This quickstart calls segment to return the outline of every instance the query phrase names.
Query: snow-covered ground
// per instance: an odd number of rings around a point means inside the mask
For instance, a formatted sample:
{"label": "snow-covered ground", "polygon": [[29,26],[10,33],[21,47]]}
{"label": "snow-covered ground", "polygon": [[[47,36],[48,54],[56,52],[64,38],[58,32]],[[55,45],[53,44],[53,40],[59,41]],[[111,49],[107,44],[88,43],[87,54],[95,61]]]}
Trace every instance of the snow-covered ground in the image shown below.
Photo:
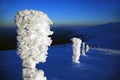
{"label": "snow-covered ground", "polygon": [[[120,80],[120,60],[120,52],[115,50],[106,49],[100,48],[90,48],[90,49],[87,54],[87,56],[81,56],[80,59],[80,64],[76,64],[72,63],[72,44],[62,44],[64,45],[60,45],[52,46],[50,47],[48,52],[49,52],[48,56],[47,61],[48,62],[44,63],[37,64],[37,68],[40,68],[44,70],[45,72],[45,76],[46,76],[48,80]],[[16,50],[2,50],[4,51],[0,51],[0,80],[22,80],[22,67],[21,63],[22,63],[19,57],[16,53]]]}

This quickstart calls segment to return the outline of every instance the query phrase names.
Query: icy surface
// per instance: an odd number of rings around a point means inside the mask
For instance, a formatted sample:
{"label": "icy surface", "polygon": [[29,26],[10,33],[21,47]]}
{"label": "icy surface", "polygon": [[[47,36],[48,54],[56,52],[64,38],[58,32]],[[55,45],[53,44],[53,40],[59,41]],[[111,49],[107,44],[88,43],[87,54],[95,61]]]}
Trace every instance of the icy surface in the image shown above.
{"label": "icy surface", "polygon": [[24,11],[20,11],[16,14],[15,19],[16,24],[18,27],[17,31],[18,35],[17,37],[18,45],[18,52],[16,52],[20,55],[20,59],[21,58],[23,62],[22,64],[24,68],[23,71],[23,79],[26,80],[46,80],[46,76],[45,78],[44,73],[42,70],[37,70],[36,68],[36,64],[38,64],[40,62],[46,62],[48,46],[50,46],[52,42],[51,38],[47,36],[54,34],[52,33],[54,32],[50,31],[50,24],[52,24],[52,21],[48,18],[46,14],[40,11],[32,10],[22,10]]}

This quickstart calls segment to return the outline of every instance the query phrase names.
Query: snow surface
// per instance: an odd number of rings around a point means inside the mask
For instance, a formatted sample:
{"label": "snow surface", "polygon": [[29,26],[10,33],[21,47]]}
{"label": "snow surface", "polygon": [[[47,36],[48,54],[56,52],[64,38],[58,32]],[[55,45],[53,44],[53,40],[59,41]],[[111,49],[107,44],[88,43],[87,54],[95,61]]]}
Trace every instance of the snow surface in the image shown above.
{"label": "snow surface", "polygon": [[[48,56],[47,61],[47,62],[43,64],[43,63],[38,64],[37,67],[38,69],[42,69],[45,71],[45,75],[47,78],[47,80],[120,80],[120,60],[120,55],[119,51],[113,50],[104,49],[98,48],[90,48],[88,52],[87,51],[87,56],[81,56],[81,62],[80,64],[76,64],[72,63],[72,58],[71,60],[72,54],[72,44],[65,44],[61,45],[58,45],[50,47]],[[4,51],[0,51],[0,80],[22,80],[22,62],[18,55],[17,56],[16,50],[2,50]]]}

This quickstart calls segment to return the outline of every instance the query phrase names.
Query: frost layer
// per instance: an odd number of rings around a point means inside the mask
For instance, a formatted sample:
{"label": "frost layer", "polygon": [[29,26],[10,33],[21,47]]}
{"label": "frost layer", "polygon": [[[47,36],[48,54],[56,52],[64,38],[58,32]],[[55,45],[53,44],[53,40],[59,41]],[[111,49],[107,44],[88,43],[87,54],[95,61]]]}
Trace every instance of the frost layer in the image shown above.
{"label": "frost layer", "polygon": [[77,38],[72,38],[73,46],[72,44],[73,48],[73,54],[72,59],[73,63],[79,63],[80,53],[81,49],[80,51],[81,43],[82,43],[81,39]]}
{"label": "frost layer", "polygon": [[16,14],[15,18],[15,22],[18,28],[17,31],[18,37],[17,35],[18,47],[18,52],[17,52],[22,60],[23,60],[23,63],[22,64],[24,68],[23,69],[23,79],[26,80],[44,80],[48,79],[44,76],[44,71],[40,70],[37,70],[36,68],[36,64],[40,62],[46,62],[48,46],[50,46],[52,42],[51,38],[47,36],[54,34],[52,33],[54,32],[50,31],[50,24],[52,24],[52,22],[45,13],[41,12],[42,11],[30,10],[22,10],[24,11],[20,11]]}

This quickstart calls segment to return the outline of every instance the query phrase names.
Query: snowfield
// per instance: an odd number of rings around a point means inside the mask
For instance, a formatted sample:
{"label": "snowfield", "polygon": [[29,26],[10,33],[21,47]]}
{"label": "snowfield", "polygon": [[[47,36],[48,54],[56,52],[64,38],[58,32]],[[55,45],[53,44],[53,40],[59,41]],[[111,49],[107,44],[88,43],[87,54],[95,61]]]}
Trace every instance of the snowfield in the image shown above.
{"label": "snowfield", "polygon": [[[90,49],[87,54],[87,56],[81,56],[80,59],[80,64],[76,64],[72,63],[72,44],[62,44],[64,45],[60,45],[52,46],[50,47],[48,52],[49,52],[48,56],[47,61],[46,63],[41,63],[37,64],[37,68],[43,69],[45,72],[45,76],[46,76],[48,80],[120,80],[120,60],[120,51],[107,49],[99,48],[90,48]],[[0,80],[22,80],[22,62],[18,55],[16,54],[16,50],[2,50],[4,51],[0,51]]]}
{"label": "snowfield", "polygon": [[[39,69],[43,69],[47,78],[47,80],[120,80],[120,33],[120,23],[109,23],[107,24],[99,25],[92,27],[83,27],[83,28],[75,26],[73,27],[69,27],[65,26],[61,27],[53,27],[52,30],[55,33],[51,36],[53,41],[51,48],[50,46],[48,52],[47,62],[43,63],[39,63],[36,67]],[[1,28],[0,31],[0,76],[0,80],[23,80],[22,77],[22,62],[19,56],[16,52],[16,28]],[[74,37],[81,38],[83,42],[90,46],[90,50],[87,52],[86,56],[80,56],[80,64],[76,64],[72,63],[72,45],[70,40]],[[14,49],[12,50],[7,50],[9,49]]]}

